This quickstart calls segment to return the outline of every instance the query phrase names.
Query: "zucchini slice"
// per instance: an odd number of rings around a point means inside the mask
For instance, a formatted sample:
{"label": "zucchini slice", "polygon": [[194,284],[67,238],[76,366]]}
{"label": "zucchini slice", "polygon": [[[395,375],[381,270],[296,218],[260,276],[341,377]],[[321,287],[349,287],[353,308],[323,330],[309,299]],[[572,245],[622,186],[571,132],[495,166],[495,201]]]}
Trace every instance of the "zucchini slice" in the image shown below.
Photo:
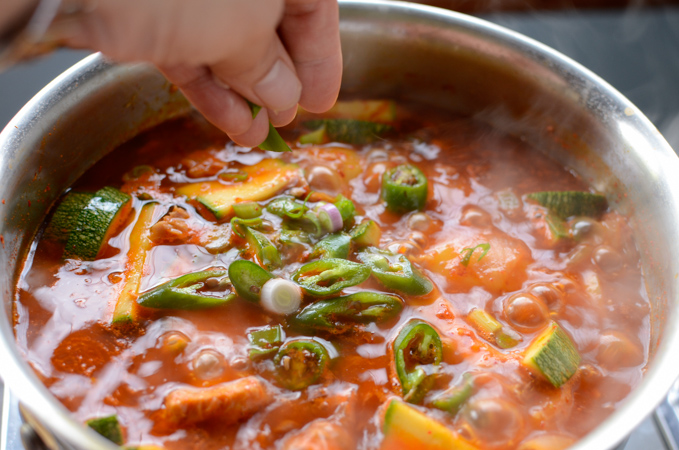
{"label": "zucchini slice", "polygon": [[100,435],[114,443],[120,446],[123,444],[123,437],[121,428],[116,415],[115,415],[89,420],[85,423]]}
{"label": "zucchini slice", "polygon": [[340,142],[357,145],[367,144],[375,141],[393,129],[391,125],[381,123],[352,119],[320,119],[305,121],[304,126],[315,132],[322,128],[325,128],[325,134],[330,141]]}
{"label": "zucchini slice", "polygon": [[415,450],[479,450],[448,428],[411,406],[399,400],[392,400],[386,411],[383,428],[384,439],[380,450],[410,449]]}
{"label": "zucchini slice", "polygon": [[571,339],[556,322],[552,322],[530,345],[526,351],[522,362],[531,372],[545,379],[555,387],[560,387],[565,383],[577,372],[581,359],[580,355]]}
{"label": "zucchini slice", "polygon": [[201,182],[189,184],[176,189],[176,195],[183,195],[200,203],[210,210],[219,221],[233,214],[233,204],[248,201],[261,201],[269,199],[297,181],[302,177],[301,171],[297,165],[286,163],[278,159],[266,159],[256,164],[242,169],[248,176],[246,180],[227,185],[217,181]]}
{"label": "zucchini slice", "polygon": [[76,225],[77,220],[80,213],[89,203],[95,195],[94,193],[76,192],[69,192],[63,199],[57,207],[44,234],[44,238],[62,243],[66,243],[71,232]]}
{"label": "zucchini slice", "polygon": [[366,220],[352,229],[350,232],[351,237],[357,246],[362,247],[379,247],[381,236],[381,230],[378,224],[371,220]]}
{"label": "zucchini slice", "polygon": [[563,219],[573,216],[582,216],[597,217],[606,210],[608,206],[606,198],[602,195],[579,191],[542,191],[528,194],[527,198],[530,199],[547,208],[559,217]]}
{"label": "zucchini slice", "polygon": [[65,252],[66,257],[75,257],[90,261],[96,259],[101,249],[111,236],[115,234],[127,218],[131,209],[131,197],[115,188],[111,187],[104,187],[95,193],[88,203],[82,208],[66,241]]}
{"label": "zucchini slice", "polygon": [[128,325],[136,322],[138,314],[137,299],[145,265],[146,255],[153,245],[149,237],[149,229],[153,225],[154,213],[157,207],[157,203],[147,203],[142,207],[137,220],[132,230],[129,238],[130,242],[130,248],[127,255],[127,261],[125,269],[125,281],[120,295],[116,303],[112,319],[112,323],[116,325]]}

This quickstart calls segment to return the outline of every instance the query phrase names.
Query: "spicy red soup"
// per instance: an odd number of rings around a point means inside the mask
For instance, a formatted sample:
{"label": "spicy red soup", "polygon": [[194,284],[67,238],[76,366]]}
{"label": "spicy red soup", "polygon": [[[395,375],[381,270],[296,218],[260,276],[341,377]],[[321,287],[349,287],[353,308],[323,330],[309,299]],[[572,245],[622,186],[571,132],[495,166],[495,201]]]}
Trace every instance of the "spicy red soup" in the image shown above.
{"label": "spicy red soup", "polygon": [[[648,359],[649,308],[632,233],[625,220],[574,174],[525,144],[471,120],[412,105],[396,105],[390,101],[341,102],[322,118],[304,113],[282,132],[293,151],[280,153],[238,147],[197,116],[171,121],[139,136],[96,164],[59,200],[27,256],[17,289],[15,334],[20,350],[49,389],[77,418],[117,444],[135,448],[332,449],[428,448],[552,450],[568,447],[607,417],[639,382]],[[286,145],[270,136],[268,149]]]}

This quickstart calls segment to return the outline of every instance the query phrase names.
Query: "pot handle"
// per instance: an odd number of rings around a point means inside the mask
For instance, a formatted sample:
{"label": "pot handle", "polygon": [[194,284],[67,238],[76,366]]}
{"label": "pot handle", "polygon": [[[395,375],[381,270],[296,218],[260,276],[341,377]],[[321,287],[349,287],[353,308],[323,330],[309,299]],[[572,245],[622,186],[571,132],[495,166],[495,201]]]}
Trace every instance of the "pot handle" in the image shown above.
{"label": "pot handle", "polygon": [[655,411],[654,416],[655,420],[669,450],[679,450],[679,380],[677,380],[670,390],[667,396]]}

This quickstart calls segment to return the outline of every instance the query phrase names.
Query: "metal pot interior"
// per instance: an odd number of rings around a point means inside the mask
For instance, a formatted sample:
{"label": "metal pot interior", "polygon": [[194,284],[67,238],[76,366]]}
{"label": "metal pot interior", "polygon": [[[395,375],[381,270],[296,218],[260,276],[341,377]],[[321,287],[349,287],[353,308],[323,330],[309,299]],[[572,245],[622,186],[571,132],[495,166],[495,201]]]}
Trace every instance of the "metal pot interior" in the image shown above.
{"label": "metal pot interior", "polygon": [[[341,27],[344,58],[343,93],[350,95],[416,100],[479,119],[528,142],[575,170],[597,189],[605,193],[617,210],[629,215],[641,253],[648,293],[652,303],[650,362],[644,382],[628,398],[626,404],[576,446],[577,450],[612,448],[648,414],[662,398],[679,372],[670,352],[679,342],[677,282],[679,243],[675,224],[679,223],[679,162],[671,148],[636,107],[596,76],[552,50],[515,33],[467,16],[427,7],[394,3],[348,1],[341,3]],[[97,54],[84,60],[46,87],[22,110],[0,135],[0,233],[1,239],[0,263],[9,269],[0,273],[3,307],[0,311],[0,372],[5,381],[35,415],[52,430],[65,448],[114,448],[69,418],[65,410],[45,389],[13,345],[12,313],[15,279],[43,217],[58,195],[107,152],[145,129],[189,110],[185,99],[153,69],[144,65],[113,65]]]}

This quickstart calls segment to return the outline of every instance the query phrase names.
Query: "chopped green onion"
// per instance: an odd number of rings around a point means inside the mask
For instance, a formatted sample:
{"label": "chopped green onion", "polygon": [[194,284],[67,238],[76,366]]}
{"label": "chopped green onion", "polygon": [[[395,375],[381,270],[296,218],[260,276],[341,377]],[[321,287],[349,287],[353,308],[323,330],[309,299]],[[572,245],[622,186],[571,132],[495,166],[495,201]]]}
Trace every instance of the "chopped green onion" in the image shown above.
{"label": "chopped green onion", "polygon": [[287,315],[298,311],[301,303],[302,292],[299,286],[291,281],[279,278],[275,278],[266,282],[262,288],[260,300],[263,307],[268,311],[276,314]]}
{"label": "chopped green onion", "polygon": [[245,238],[244,232],[242,227],[254,227],[258,226],[262,224],[262,219],[260,218],[245,219],[238,217],[233,217],[230,222],[233,232],[242,238]]}
{"label": "chopped green onion", "polygon": [[470,262],[471,257],[474,252],[479,248],[483,250],[483,252],[477,260],[477,262],[482,260],[486,255],[490,249],[490,244],[486,243],[483,243],[471,248],[464,248],[461,252],[461,254],[465,253],[461,260],[461,264],[466,267]]}

